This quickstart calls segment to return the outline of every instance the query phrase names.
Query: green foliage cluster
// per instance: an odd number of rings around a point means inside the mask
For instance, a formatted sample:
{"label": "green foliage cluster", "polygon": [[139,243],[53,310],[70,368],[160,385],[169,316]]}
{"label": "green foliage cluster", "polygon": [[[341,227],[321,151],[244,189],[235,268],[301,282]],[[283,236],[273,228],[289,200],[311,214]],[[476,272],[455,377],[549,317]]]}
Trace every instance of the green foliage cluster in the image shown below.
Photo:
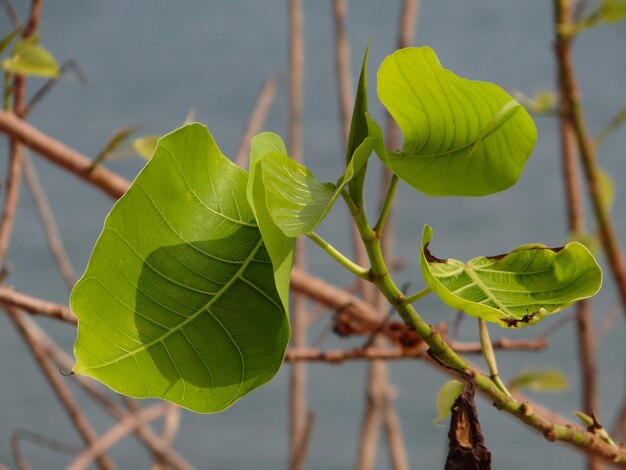
{"label": "green foliage cluster", "polygon": [[[201,413],[223,410],[245,394],[271,379],[280,368],[289,336],[289,283],[296,237],[306,235],[352,273],[373,282],[398,309],[420,298],[420,293],[400,299],[377,244],[399,180],[430,196],[483,196],[505,190],[517,182],[536,142],[536,128],[527,111],[501,88],[491,83],[467,80],[442,67],[432,49],[425,47],[399,50],[384,60],[378,72],[377,96],[401,128],[404,140],[403,150],[385,149],[382,129],[367,113],[366,55],[360,77],[346,154],[346,170],[333,182],[320,182],[307,168],[289,158],[283,140],[273,133],[261,133],[252,142],[249,173],[239,168],[223,155],[206,128],[198,124],[187,125],[160,139],[153,156],[107,218],[86,271],[71,295],[71,307],[79,318],[75,372],[94,377],[119,392],[136,397],[160,397]],[[594,258],[584,246],[575,242],[554,250],[539,244],[526,245],[497,257],[482,257],[466,262],[435,258],[429,250],[433,229],[425,226],[420,257],[424,278],[429,288],[454,309],[507,328],[530,325],[600,290],[602,274]],[[348,206],[368,251],[370,268],[358,266],[313,231],[341,196]],[[367,162],[373,153],[394,173],[394,181],[375,227],[369,227],[363,200]]]}

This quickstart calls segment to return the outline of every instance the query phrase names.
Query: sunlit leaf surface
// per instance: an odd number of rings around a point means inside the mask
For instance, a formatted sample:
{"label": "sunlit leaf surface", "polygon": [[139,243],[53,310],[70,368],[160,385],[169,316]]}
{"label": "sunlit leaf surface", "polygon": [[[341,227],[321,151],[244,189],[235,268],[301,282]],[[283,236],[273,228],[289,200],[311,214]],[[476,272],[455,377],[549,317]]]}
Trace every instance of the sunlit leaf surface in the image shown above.
{"label": "sunlit leaf surface", "polygon": [[107,218],[84,275],[71,294],[71,307],[79,318],[78,335],[74,350],[77,362],[73,372],[94,377],[120,393],[136,397],[160,397],[199,412],[213,412],[223,410],[248,392],[271,379],[281,365],[289,334],[288,321],[275,284],[272,265],[246,197],[247,173],[225,158],[204,126],[192,123],[160,139],[154,156],[138,176],[125,196],[118,201]]}

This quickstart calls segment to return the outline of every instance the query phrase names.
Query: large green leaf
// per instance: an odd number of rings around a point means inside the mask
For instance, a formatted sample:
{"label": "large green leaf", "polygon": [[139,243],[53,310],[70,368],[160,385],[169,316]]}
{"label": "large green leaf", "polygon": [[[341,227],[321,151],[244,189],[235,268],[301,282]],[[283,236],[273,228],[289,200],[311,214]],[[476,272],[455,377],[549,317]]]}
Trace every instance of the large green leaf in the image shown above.
{"label": "large green leaf", "polygon": [[433,233],[429,225],[424,228],[420,258],[423,275],[429,287],[449,306],[473,316],[508,327],[520,327],[536,323],[546,316],[559,311],[579,300],[591,297],[601,288],[602,272],[591,253],[580,243],[573,242],[559,248],[549,248],[539,243],[521,246],[504,255],[475,258],[466,263],[452,259],[439,259],[432,255],[429,248]]}
{"label": "large green leaf", "polygon": [[356,150],[347,166],[346,172],[336,184],[319,182],[315,176],[304,166],[296,162],[283,153],[273,152],[266,154],[261,161],[263,183],[266,194],[267,208],[276,226],[288,237],[296,237],[310,232],[321,222],[331,209],[344,187],[357,175],[363,170],[374,147],[375,139],[367,137]]}
{"label": "large green leaf", "polygon": [[264,181],[264,169],[260,162],[269,154],[286,154],[286,148],[280,136],[266,131],[254,137],[251,143],[250,164],[249,162],[250,174],[246,190],[247,199],[253,211],[266,246],[272,263],[278,291],[286,311],[288,311],[289,299],[289,285],[295,246],[295,239],[286,236],[280,228],[276,225],[269,212],[267,204],[267,196]]}
{"label": "large green leaf", "polygon": [[378,73],[378,94],[381,101],[399,125],[404,137],[403,152],[388,153],[383,161],[396,175],[421,192],[435,196],[480,196],[502,191],[517,182],[536,142],[536,131],[533,121],[524,108],[499,87],[491,83],[467,80],[441,67],[433,50],[427,47],[402,49],[388,56],[382,63]]}
{"label": "large green leaf", "polygon": [[136,397],[159,397],[199,412],[216,412],[224,409],[251,390],[270,380],[280,367],[289,334],[288,321],[275,285],[272,266],[251,209],[246,200],[247,173],[225,158],[204,126],[192,123],[160,139],[154,156],[138,176],[125,196],[118,201],[107,218],[84,275],[72,292],[71,305],[79,320],[78,335],[74,350],[77,361],[74,371],[100,380],[116,391]]}

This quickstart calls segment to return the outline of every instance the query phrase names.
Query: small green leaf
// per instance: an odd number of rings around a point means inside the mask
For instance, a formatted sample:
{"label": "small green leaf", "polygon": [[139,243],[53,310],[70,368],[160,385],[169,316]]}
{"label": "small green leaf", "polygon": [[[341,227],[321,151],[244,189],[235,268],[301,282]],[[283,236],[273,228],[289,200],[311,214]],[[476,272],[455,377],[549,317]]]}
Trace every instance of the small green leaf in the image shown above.
{"label": "small green leaf", "polygon": [[52,78],[56,78],[59,74],[59,70],[57,62],[50,52],[37,44],[36,38],[28,38],[17,43],[11,56],[5,59],[2,63],[2,67],[6,70],[13,73],[20,74]]}
{"label": "small green leaf", "polygon": [[499,87],[491,83],[467,80],[441,67],[433,50],[427,47],[401,49],[384,60],[378,72],[378,93],[380,100],[398,124],[404,136],[403,152],[389,153],[382,160],[395,174],[417,190],[433,196],[481,196],[505,190],[517,182],[536,142],[536,130],[532,119],[523,107]]}
{"label": "small green leaf", "polygon": [[607,23],[614,23],[622,21],[626,16],[626,1],[622,0],[603,0],[599,6],[599,12],[601,20]]}
{"label": "small green leaf", "polygon": [[330,183],[321,183],[307,168],[293,160],[283,153],[273,152],[265,155],[261,161],[263,176],[263,183],[265,188],[267,207],[274,222],[287,237],[296,237],[311,232],[324,218],[332,208],[342,190],[364,167],[374,148],[375,139],[367,137],[355,151],[345,173],[336,184]]}
{"label": "small green leaf", "polygon": [[432,423],[438,427],[445,427],[439,424],[439,423],[451,415],[451,409],[457,399],[461,394],[465,386],[465,383],[455,380],[451,380],[443,384],[438,393],[436,399],[436,406],[437,416]]}
{"label": "small green leaf", "polygon": [[[350,129],[347,143],[346,156],[346,166],[354,158],[354,154],[364,141],[369,135],[368,124],[367,74],[367,63],[369,47],[369,40],[364,55],[359,79],[357,87]],[[365,178],[366,168],[364,167],[350,183],[348,187],[350,196],[353,202],[358,206],[362,204],[363,200],[363,187]]]}
{"label": "small green leaf", "polygon": [[522,372],[512,379],[508,387],[510,390],[517,389],[527,389],[536,392],[558,392],[566,390],[568,387],[568,382],[564,375],[558,370],[553,369],[544,371],[536,370],[530,370]]}
{"label": "small green leaf", "polygon": [[289,323],[275,284],[272,265],[245,195],[248,174],[224,157],[204,125],[191,124],[161,138],[154,156],[139,174],[126,194],[113,207],[97,242],[85,273],[72,292],[70,303],[79,320],[78,335],[74,349],[77,362],[73,371],[99,380],[118,392],[139,398],[154,397],[165,399],[197,412],[216,412],[225,409],[247,393],[270,380],[280,368],[289,336]]}
{"label": "small green leaf", "polygon": [[289,286],[295,246],[295,238],[287,237],[275,223],[268,210],[266,189],[264,183],[264,171],[261,161],[269,154],[286,154],[286,148],[281,138],[276,134],[265,132],[254,137],[251,143],[251,148],[249,168],[250,173],[246,189],[247,200],[254,214],[271,260],[275,279],[279,295],[286,311],[288,311],[289,303]]}
{"label": "small green leaf", "polygon": [[603,205],[609,210],[612,208],[615,196],[614,184],[613,179],[610,174],[605,171],[599,168],[597,172],[599,182],[600,192],[600,199]]}
{"label": "small green leaf", "polygon": [[107,160],[119,153],[120,147],[125,144],[129,137],[138,129],[139,125],[131,125],[133,126],[128,126],[115,130],[111,135],[103,148],[94,159],[91,165],[92,169],[99,165],[102,161]]}
{"label": "small green leaf", "polygon": [[558,248],[549,248],[541,244],[523,245],[504,255],[474,258],[467,263],[451,259],[438,259],[430,253],[429,247],[433,234],[431,226],[425,225],[420,253],[422,272],[427,284],[448,306],[484,320],[497,323],[504,327],[521,327],[536,323],[549,315],[564,309],[576,301],[591,297],[599,291],[602,281],[602,272],[590,251],[579,243],[573,242]]}
{"label": "small green leaf", "polygon": [[0,54],[4,53],[4,52],[8,47],[16,36],[22,31],[22,27],[18,27],[13,31],[0,40]]}
{"label": "small green leaf", "polygon": [[147,160],[151,158],[157,146],[158,141],[161,137],[158,135],[145,135],[134,140],[132,143],[133,150],[140,156]]}

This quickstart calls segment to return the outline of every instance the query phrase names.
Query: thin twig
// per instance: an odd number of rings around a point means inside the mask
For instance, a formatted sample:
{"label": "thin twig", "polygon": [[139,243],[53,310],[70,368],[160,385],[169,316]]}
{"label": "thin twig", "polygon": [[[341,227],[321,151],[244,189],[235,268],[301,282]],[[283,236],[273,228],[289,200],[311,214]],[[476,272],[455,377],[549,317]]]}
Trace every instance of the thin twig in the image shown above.
{"label": "thin twig", "polygon": [[121,197],[128,188],[129,182],[120,176],[100,166],[90,171],[91,163],[90,159],[71,149],[64,144],[44,134],[12,113],[0,110],[0,130],[33,150],[55,164],[60,166],[84,180],[100,188],[112,197],[117,198]]}
{"label": "thin twig", "polygon": [[68,288],[72,288],[77,280],[72,264],[62,242],[52,211],[49,205],[47,197],[40,182],[35,168],[27,155],[23,163],[23,168],[25,179],[30,190],[41,220],[49,247],[55,259],[62,276]]}
{"label": "thin twig", "polygon": [[[557,83],[559,91],[560,128],[564,178],[566,193],[566,200],[568,219],[568,229],[570,234],[577,235],[585,232],[582,193],[580,186],[580,152],[577,146],[576,127],[572,110],[572,102],[568,95],[568,73],[574,73],[565,69],[566,62],[571,62],[571,37],[560,33],[561,29],[574,23],[574,2],[570,0],[554,0],[555,16],[555,36],[558,66]],[[586,299],[579,302],[576,308],[579,360],[581,369],[582,403],[584,412],[591,415],[598,410],[598,403],[597,378],[595,360],[594,334],[591,320],[590,301]],[[590,456],[587,460],[587,470],[599,470],[604,464],[596,457]]]}
{"label": "thin twig", "polygon": [[[10,138],[9,145],[9,166],[6,187],[6,193],[4,206],[0,220],[0,266],[3,266],[9,245],[19,198],[24,153],[21,144],[14,138]],[[13,89],[13,107],[17,116],[25,117],[25,89],[26,79],[24,75],[18,74],[14,76]],[[34,35],[40,20],[42,0],[32,0],[29,17],[21,37],[27,39]]]}
{"label": "thin twig", "polygon": [[[183,457],[171,448],[168,443],[159,438],[148,426],[141,426],[134,430],[139,439],[146,444],[147,448],[151,451],[156,459],[161,459],[165,461],[175,469],[180,470],[190,470],[192,467]],[[96,382],[85,376],[74,374],[70,376],[99,404],[110,414],[114,417],[119,420],[130,414],[107,397],[100,388],[96,386]],[[70,371],[75,361],[63,351],[34,324],[31,324],[33,330],[36,331],[51,358],[61,367]],[[135,402],[131,398],[126,399]]]}
{"label": "thin twig", "polygon": [[28,312],[33,314],[42,315],[73,324],[77,324],[77,319],[73,313],[68,307],[43,300],[20,293],[4,286],[0,286],[0,302],[6,305],[23,309]]}
{"label": "thin twig", "polygon": [[10,444],[14,462],[20,470],[28,469],[32,468],[26,459],[22,454],[20,447],[20,443],[23,441],[28,441],[34,444],[51,450],[55,452],[63,453],[73,455],[77,455],[81,452],[82,448],[77,446],[58,441],[27,430],[17,429],[11,436]]}
{"label": "thin twig", "polygon": [[[288,132],[289,154],[295,161],[302,162],[302,121],[304,48],[303,41],[303,14],[301,0],[288,0],[289,48],[289,125]],[[304,452],[308,449],[307,438],[307,419],[308,415],[306,393],[306,365],[302,363],[292,365],[290,385],[290,412],[289,416],[290,440],[290,469],[295,470],[300,470],[304,469],[306,458]],[[306,335],[308,323],[305,316],[305,297],[296,293],[292,299],[292,333],[291,344],[295,347],[305,347],[307,340]],[[296,243],[294,257],[294,266],[301,269],[305,269],[305,254],[303,240],[299,239]]]}
{"label": "thin twig", "polygon": [[[30,326],[31,322],[21,311],[14,307],[4,307],[9,316],[28,345],[42,371],[50,384],[52,388],[66,410],[71,420],[87,445],[93,445],[98,439],[96,434],[84,415],[78,407],[74,398],[70,390],[60,378],[58,371],[55,370],[46,356],[46,351],[36,334]],[[104,469],[114,469],[114,465],[104,452],[99,452],[95,454],[98,465]]]}
{"label": "thin twig", "polygon": [[96,441],[90,444],[73,462],[68,468],[68,470],[81,470],[87,468],[91,462],[104,452],[130,433],[134,432],[137,428],[146,424],[162,416],[167,410],[167,403],[160,403],[140,410],[125,417],[113,426]]}
{"label": "thin twig", "polygon": [[[623,313],[626,315],[626,266],[623,253],[607,206],[604,200],[602,186],[595,148],[587,130],[581,100],[581,96],[574,69],[570,42],[565,39],[556,43],[555,51],[559,70],[560,84],[568,118],[572,124],[585,173],[587,185],[599,228],[601,241],[621,299]],[[557,35],[564,35],[559,23],[557,26]],[[559,8],[560,0],[554,0],[555,9]]]}
{"label": "thin twig", "polygon": [[265,120],[273,102],[280,79],[280,74],[274,74],[265,80],[259,92],[252,112],[247,123],[238,149],[236,153],[235,163],[240,167],[244,168],[249,157],[250,145],[253,137],[258,134]]}

